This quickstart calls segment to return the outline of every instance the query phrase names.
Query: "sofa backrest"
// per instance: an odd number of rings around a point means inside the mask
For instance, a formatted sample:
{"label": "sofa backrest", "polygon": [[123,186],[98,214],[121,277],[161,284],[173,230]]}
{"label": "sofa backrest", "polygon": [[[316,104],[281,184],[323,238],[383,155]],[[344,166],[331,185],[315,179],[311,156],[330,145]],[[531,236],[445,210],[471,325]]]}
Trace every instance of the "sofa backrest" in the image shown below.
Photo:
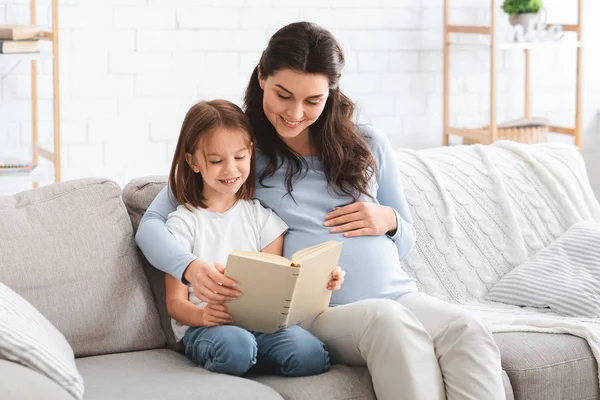
{"label": "sofa backrest", "polygon": [[[137,232],[140,221],[146,210],[159,192],[166,186],[167,180],[167,176],[150,176],[132,180],[123,190],[123,199],[130,217],[134,232]],[[166,308],[164,273],[151,265],[139,250],[138,251],[146,274],[149,280],[156,307],[159,313],[162,328],[166,335],[167,347],[178,351],[182,351],[182,345],[177,343],[171,327],[171,319]]]}
{"label": "sofa backrest", "polygon": [[499,279],[542,249],[577,222],[587,220],[600,222],[600,206],[590,187],[583,159],[575,147],[552,143],[528,145],[505,141],[500,141],[488,146],[453,146],[416,151],[404,150],[398,152],[398,166],[403,187],[411,212],[417,234],[417,241],[414,249],[402,262],[403,269],[416,280],[421,291],[450,302],[469,303],[481,300]]}
{"label": "sofa backrest", "polygon": [[122,199],[120,187],[112,180],[89,178],[51,185],[11,196],[0,197],[0,280],[30,302],[63,333],[73,348],[77,357],[164,347],[165,339],[153,301],[148,282],[141,265],[131,223]]}

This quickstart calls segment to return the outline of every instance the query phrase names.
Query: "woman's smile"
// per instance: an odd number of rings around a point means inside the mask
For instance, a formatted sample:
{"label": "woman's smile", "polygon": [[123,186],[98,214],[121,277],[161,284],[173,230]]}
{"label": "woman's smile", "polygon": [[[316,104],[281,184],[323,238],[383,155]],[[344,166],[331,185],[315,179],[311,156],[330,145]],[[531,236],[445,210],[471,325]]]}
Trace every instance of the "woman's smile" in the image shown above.
{"label": "woman's smile", "polygon": [[283,117],[280,118],[282,119],[284,126],[285,126],[289,128],[296,128],[305,120],[299,121],[295,121],[289,120]]}

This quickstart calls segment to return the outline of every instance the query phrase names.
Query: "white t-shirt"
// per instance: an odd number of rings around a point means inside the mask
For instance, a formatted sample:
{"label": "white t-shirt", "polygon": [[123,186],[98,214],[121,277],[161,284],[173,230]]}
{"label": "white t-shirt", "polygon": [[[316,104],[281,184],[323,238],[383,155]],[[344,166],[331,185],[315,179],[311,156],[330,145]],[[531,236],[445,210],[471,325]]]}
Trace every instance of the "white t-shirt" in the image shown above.
{"label": "white t-shirt", "polygon": [[[287,231],[288,227],[272,210],[263,207],[258,200],[240,200],[228,211],[221,213],[209,211],[205,209],[191,207],[192,212],[182,205],[178,206],[177,210],[169,214],[166,226],[183,247],[197,256],[200,260],[217,262],[225,265],[229,254],[234,250],[261,251],[278,237]],[[181,324],[172,318],[172,327],[177,341],[181,340],[189,327]],[[207,304],[196,297],[191,286],[188,286],[189,300],[197,306],[203,307]]]}

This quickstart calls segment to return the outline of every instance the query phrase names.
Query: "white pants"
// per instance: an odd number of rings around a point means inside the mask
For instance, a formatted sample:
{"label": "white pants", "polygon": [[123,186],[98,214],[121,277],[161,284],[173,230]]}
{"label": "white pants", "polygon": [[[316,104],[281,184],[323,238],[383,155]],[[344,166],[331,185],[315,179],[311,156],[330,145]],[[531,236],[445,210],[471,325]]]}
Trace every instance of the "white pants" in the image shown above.
{"label": "white pants", "polygon": [[410,293],[402,296],[397,300],[371,299],[331,308],[301,325],[320,339],[325,345],[334,363],[358,366],[367,366],[371,375],[376,396],[380,400],[435,400],[439,399],[458,400],[500,400],[505,398],[499,351],[490,333],[485,326],[465,310],[422,293]]}

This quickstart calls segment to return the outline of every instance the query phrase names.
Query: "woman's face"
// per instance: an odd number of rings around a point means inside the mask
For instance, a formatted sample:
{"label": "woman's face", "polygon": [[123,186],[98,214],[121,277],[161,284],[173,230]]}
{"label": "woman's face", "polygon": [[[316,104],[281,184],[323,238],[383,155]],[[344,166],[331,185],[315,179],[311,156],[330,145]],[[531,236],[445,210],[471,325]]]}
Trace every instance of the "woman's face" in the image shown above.
{"label": "woman's face", "polygon": [[284,141],[298,138],[301,134],[307,137],[308,127],[316,121],[323,111],[329,92],[329,85],[327,77],[322,74],[310,74],[290,69],[282,69],[267,77],[259,76],[260,85],[264,92],[263,103],[264,113]]}

